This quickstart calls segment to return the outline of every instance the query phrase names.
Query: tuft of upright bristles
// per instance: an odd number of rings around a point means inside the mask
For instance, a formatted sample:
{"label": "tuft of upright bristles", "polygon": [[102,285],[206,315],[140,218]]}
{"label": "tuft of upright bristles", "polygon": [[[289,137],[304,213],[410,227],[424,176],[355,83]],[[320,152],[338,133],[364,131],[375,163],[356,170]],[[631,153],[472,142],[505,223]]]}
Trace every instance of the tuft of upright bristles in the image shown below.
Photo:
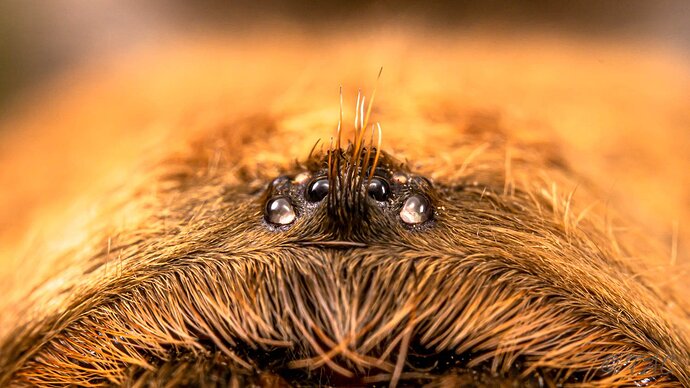
{"label": "tuft of upright bristles", "polygon": [[355,108],[354,131],[354,142],[349,144],[346,150],[342,148],[343,118],[343,99],[341,86],[340,91],[340,115],[336,131],[335,149],[333,146],[333,141],[331,141],[328,153],[328,176],[330,188],[328,195],[328,209],[332,218],[343,225],[349,225],[353,219],[361,219],[366,216],[367,208],[365,204],[367,187],[373,177],[381,155],[382,130],[379,122],[372,124],[370,128],[371,134],[369,142],[365,142],[365,137],[374,100],[376,89],[372,92],[372,97],[367,106],[365,97],[358,91]]}

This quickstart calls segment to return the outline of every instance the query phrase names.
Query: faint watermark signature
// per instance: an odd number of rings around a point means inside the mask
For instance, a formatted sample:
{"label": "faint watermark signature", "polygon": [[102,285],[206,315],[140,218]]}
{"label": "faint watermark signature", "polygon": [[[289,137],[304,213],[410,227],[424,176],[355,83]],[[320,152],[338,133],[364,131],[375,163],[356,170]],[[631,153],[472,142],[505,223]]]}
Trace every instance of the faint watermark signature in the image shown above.
{"label": "faint watermark signature", "polygon": [[651,355],[635,354],[617,354],[607,357],[605,361],[601,367],[601,371],[610,374],[617,374],[623,372],[627,372],[631,374],[636,374],[642,376],[652,376],[656,378],[671,374],[668,367],[673,360],[670,356],[659,357]]}

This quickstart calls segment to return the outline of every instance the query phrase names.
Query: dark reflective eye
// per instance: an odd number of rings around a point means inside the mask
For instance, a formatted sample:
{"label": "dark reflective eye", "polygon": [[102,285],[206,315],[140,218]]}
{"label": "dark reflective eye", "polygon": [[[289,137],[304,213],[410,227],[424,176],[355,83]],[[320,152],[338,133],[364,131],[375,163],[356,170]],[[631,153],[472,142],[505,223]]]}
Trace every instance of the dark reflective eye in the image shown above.
{"label": "dark reflective eye", "polygon": [[373,178],[369,184],[368,189],[368,193],[371,197],[380,202],[386,201],[390,195],[390,191],[388,183],[384,180],[380,178]]}
{"label": "dark reflective eye", "polygon": [[308,187],[307,192],[307,199],[311,202],[318,202],[324,199],[328,195],[329,187],[329,182],[327,178],[322,178],[312,182]]}
{"label": "dark reflective eye", "polygon": [[286,225],[292,223],[296,218],[296,214],[292,205],[288,199],[284,197],[277,197],[269,200],[266,206],[266,220],[274,224],[281,225]]}
{"label": "dark reflective eye", "polygon": [[412,194],[405,202],[400,212],[401,219],[407,224],[418,224],[429,220],[432,214],[432,209],[428,199],[420,195]]}

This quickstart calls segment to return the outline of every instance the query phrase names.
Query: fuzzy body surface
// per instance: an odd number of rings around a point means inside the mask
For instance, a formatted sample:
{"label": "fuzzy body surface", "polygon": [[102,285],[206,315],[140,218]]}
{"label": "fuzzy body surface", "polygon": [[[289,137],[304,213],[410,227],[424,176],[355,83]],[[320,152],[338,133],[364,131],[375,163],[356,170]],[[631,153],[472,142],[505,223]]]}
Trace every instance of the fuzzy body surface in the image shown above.
{"label": "fuzzy body surface", "polygon": [[[0,164],[11,167],[0,172],[0,249],[0,385],[36,386],[167,385],[349,386],[412,385],[451,386],[686,386],[690,385],[690,307],[688,303],[686,237],[676,231],[670,256],[666,242],[671,215],[688,214],[688,160],[680,151],[690,143],[687,137],[690,74],[683,60],[662,52],[642,57],[633,47],[534,38],[517,45],[505,37],[448,38],[426,43],[412,36],[381,33],[374,42],[361,38],[324,37],[307,41],[295,36],[275,47],[209,36],[141,52],[78,71],[38,93],[2,122],[13,131],[2,134]],[[370,114],[355,89],[373,87],[377,68],[385,68]],[[382,126],[381,135],[364,121],[365,115]],[[372,55],[354,63],[351,57],[364,50]],[[342,112],[337,85],[344,84]],[[634,152],[639,159],[633,164],[625,157]],[[316,181],[328,189],[311,190]],[[271,208],[284,211],[272,218]],[[591,59],[593,51],[606,61]]]}

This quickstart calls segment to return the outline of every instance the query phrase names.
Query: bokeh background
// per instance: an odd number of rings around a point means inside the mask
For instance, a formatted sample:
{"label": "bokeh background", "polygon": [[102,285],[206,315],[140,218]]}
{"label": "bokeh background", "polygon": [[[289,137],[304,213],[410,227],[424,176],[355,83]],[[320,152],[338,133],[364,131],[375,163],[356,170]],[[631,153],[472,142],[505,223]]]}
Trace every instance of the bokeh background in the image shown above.
{"label": "bokeh background", "polygon": [[263,30],[297,29],[307,33],[321,34],[326,31],[348,28],[354,30],[394,24],[421,26],[432,33],[443,34],[450,30],[470,32],[474,30],[516,31],[554,35],[576,35],[594,39],[640,40],[690,55],[690,2],[686,0],[568,1],[548,1],[540,0],[513,2],[505,1],[395,1],[389,0],[330,2],[296,0],[240,1],[110,0],[87,1],[75,0],[5,0],[0,3],[0,112],[5,111],[27,91],[82,63],[145,45],[168,40],[174,36],[213,30],[240,36]]}

